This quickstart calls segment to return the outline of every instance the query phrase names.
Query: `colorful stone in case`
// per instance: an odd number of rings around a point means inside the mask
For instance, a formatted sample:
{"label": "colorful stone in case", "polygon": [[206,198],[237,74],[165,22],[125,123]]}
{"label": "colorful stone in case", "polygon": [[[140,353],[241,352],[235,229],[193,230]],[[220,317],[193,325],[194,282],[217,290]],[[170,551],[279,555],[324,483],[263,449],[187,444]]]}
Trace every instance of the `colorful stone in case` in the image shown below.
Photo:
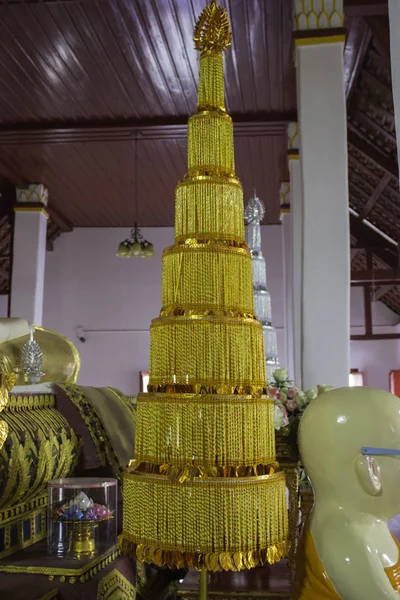
{"label": "colorful stone in case", "polygon": [[93,506],[93,508],[90,508],[85,512],[84,517],[85,520],[95,520],[99,517],[97,517],[96,511]]}
{"label": "colorful stone in case", "polygon": [[94,504],[94,508],[96,512],[97,517],[100,519],[107,517],[111,514],[109,510],[104,506],[98,504]]}
{"label": "colorful stone in case", "polygon": [[79,520],[83,519],[84,514],[83,513],[79,508],[77,505],[73,505],[64,512],[61,516],[63,518],[73,520]]}

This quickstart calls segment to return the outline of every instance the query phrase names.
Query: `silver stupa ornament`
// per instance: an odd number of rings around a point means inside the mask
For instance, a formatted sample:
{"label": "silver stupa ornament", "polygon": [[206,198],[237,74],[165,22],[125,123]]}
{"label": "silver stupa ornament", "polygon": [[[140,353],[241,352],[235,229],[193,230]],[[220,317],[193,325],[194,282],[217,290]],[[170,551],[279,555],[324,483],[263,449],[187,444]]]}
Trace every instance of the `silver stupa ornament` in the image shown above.
{"label": "silver stupa ornament", "polygon": [[31,327],[30,340],[23,345],[21,351],[21,367],[24,374],[25,382],[28,384],[32,384],[39,383],[41,378],[45,374],[42,370],[43,353],[38,343],[34,339],[33,333],[34,329]]}
{"label": "silver stupa ornament", "polygon": [[261,247],[261,222],[264,218],[265,208],[262,202],[257,196],[255,190],[253,196],[249,201],[245,210],[244,216],[247,224],[246,240],[252,260],[255,317],[261,322],[264,331],[265,349],[265,356],[267,371],[267,379],[271,379],[273,371],[279,366],[276,331],[272,324],[271,301],[270,295],[267,289],[267,283],[266,266]]}

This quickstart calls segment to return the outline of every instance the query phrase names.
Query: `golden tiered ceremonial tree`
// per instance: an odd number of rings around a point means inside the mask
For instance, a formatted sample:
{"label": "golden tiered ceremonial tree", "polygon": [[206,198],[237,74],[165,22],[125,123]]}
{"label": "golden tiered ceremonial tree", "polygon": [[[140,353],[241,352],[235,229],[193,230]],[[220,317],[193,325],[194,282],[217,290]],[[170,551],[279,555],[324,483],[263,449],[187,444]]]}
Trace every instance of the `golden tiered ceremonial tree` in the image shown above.
{"label": "golden tiered ceremonial tree", "polygon": [[176,187],[176,229],[175,244],[163,252],[162,313],[151,323],[150,376],[148,392],[139,395],[135,456],[124,478],[124,520],[121,544],[124,551],[146,562],[169,566],[206,568],[212,571],[248,569],[266,561],[273,563],[284,555],[287,549],[287,514],[284,473],[279,471],[275,458],[273,416],[273,401],[266,396],[266,381],[262,326],[254,317],[251,259],[244,239],[243,197],[241,185],[235,174],[232,120],[224,108],[223,53],[230,43],[230,27],[226,12],[211,1],[196,23],[194,38],[196,49],[201,53],[197,111],[188,121],[188,173]]}

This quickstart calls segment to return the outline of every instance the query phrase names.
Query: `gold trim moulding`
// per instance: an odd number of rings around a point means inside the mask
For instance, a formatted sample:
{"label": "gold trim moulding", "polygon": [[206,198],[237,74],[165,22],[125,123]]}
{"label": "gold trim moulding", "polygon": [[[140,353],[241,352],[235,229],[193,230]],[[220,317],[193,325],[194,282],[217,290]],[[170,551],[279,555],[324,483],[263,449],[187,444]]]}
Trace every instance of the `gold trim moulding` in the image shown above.
{"label": "gold trim moulding", "polygon": [[144,474],[136,472],[132,473],[124,472],[124,479],[130,479],[133,481],[153,482],[158,484],[170,486],[175,484],[179,486],[185,485],[209,487],[222,486],[230,486],[265,485],[266,482],[276,484],[281,484],[285,479],[285,471],[279,471],[271,474],[245,477],[222,477],[196,478],[192,480],[187,480],[181,483],[178,481],[172,481],[163,475],[146,473]]}
{"label": "gold trim moulding", "polygon": [[[161,393],[156,392],[150,393],[142,392],[137,395],[137,402],[157,402],[161,400],[168,400],[168,402],[175,402],[181,404],[185,404],[189,402],[194,402],[198,401],[201,405],[208,403],[213,404],[218,403],[221,399],[221,394],[199,394],[192,392],[181,394],[183,393]],[[250,403],[263,403],[272,404],[276,401],[265,394],[256,398],[250,394],[227,394],[223,396],[224,402],[230,402],[247,404]]]}
{"label": "gold trim moulding", "polygon": [[151,327],[156,327],[171,323],[199,320],[199,321],[203,320],[211,323],[222,324],[220,323],[240,326],[244,325],[253,326],[258,328],[262,326],[257,319],[249,317],[224,317],[208,315],[192,315],[188,316],[160,317],[155,318],[151,322]]}
{"label": "gold trim moulding", "polygon": [[11,391],[9,395],[9,400],[5,408],[5,412],[23,412],[28,410],[47,409],[55,409],[55,395],[52,393],[43,393],[39,395],[22,395]]}
{"label": "gold trim moulding", "polygon": [[227,234],[217,234],[213,232],[194,232],[192,233],[180,235],[175,237],[175,246],[182,246],[197,247],[201,246],[216,247],[223,247],[238,248],[248,250],[248,246],[244,240],[238,240],[236,236],[230,236]]}
{"label": "gold trim moulding", "polygon": [[178,464],[159,464],[156,459],[152,458],[138,457],[130,461],[126,473],[139,476],[149,474],[161,475],[171,481],[179,482],[181,484],[186,481],[192,482],[196,479],[208,480],[219,478],[230,479],[256,477],[269,476],[279,471],[279,464],[274,457],[269,458],[255,459],[254,465],[227,466],[205,465],[189,465],[184,463]]}
{"label": "gold trim moulding", "polygon": [[189,241],[188,240],[183,244],[178,244],[170,246],[164,249],[163,254],[163,258],[169,255],[174,254],[199,252],[210,253],[230,253],[234,255],[239,255],[243,256],[251,261],[251,256],[246,245],[237,243],[238,245],[222,243],[222,240],[214,240],[211,244],[209,240],[201,242],[197,240]]}
{"label": "gold trim moulding", "polygon": [[1,526],[8,522],[16,519],[20,520],[24,520],[28,518],[32,512],[38,510],[42,508],[47,510],[47,491],[45,493],[37,496],[31,500],[28,501],[9,508],[3,508],[0,512],[0,520]]}
{"label": "gold trim moulding", "polygon": [[178,305],[163,306],[160,312],[160,317],[175,317],[182,316],[189,317],[194,315],[209,316],[242,318],[251,319],[255,319],[255,316],[250,307],[243,312],[231,307],[216,306],[210,305],[189,304],[184,306]]}
{"label": "gold trim moulding", "polygon": [[[262,600],[290,600],[292,596],[290,592],[270,592],[266,591],[258,592],[239,592],[235,591],[233,596],[231,592],[208,592],[208,600]],[[199,600],[199,591],[191,590],[177,590],[178,598],[185,600]]]}
{"label": "gold trim moulding", "polygon": [[40,212],[47,218],[49,218],[49,214],[45,206],[40,206],[36,205],[30,206],[20,206],[16,205],[15,207],[14,205],[14,212]]}
{"label": "gold trim moulding", "polygon": [[71,577],[78,578],[81,583],[93,576],[103,569],[120,555],[120,549],[118,545],[114,545],[104,554],[97,557],[82,567],[72,568],[37,566],[28,566],[6,565],[0,563],[0,572],[7,573],[16,573],[34,575],[46,575],[54,579],[54,577]]}
{"label": "gold trim moulding", "polygon": [[[261,382],[241,382],[233,385],[226,382],[216,382],[210,381],[198,382],[194,384],[174,383],[170,382],[160,381],[157,383],[149,383],[147,387],[150,394],[186,394],[208,396],[245,396],[260,397],[267,394],[267,387]],[[154,381],[155,378],[150,378]]]}
{"label": "gold trim moulding", "polygon": [[221,107],[215,107],[206,105],[197,106],[199,107],[196,112],[192,114],[189,120],[194,120],[197,118],[207,117],[212,116],[221,117],[233,124],[232,118],[227,112],[225,108]]}
{"label": "gold trim moulding", "polygon": [[202,165],[204,166],[197,165],[197,166],[189,168],[183,179],[178,182],[176,186],[176,190],[180,187],[186,185],[193,183],[193,184],[201,181],[206,180],[211,183],[227,183],[235,185],[242,190],[242,187],[234,172],[224,167],[217,167],[214,165]]}

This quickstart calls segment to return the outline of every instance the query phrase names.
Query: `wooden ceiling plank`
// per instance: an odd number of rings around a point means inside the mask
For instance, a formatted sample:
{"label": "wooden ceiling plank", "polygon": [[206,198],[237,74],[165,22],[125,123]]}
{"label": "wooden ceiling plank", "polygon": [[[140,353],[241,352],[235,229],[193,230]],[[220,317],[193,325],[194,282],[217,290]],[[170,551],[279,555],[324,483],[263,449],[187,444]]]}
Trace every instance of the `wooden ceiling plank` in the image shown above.
{"label": "wooden ceiling plank", "polygon": [[364,16],[388,15],[388,4],[387,0],[344,0],[344,11],[347,16],[359,16],[366,17]]}
{"label": "wooden ceiling plank", "polygon": [[[61,118],[68,118],[67,114],[76,115],[76,109],[83,118],[99,117],[99,114],[86,91],[83,81],[87,78],[85,74],[77,75],[77,68],[72,64],[74,56],[69,57],[57,50],[63,47],[60,41],[60,35],[47,28],[47,22],[51,16],[51,11],[45,6],[34,7],[27,3],[24,7],[22,14],[12,13],[14,17],[13,24],[16,38],[26,54],[31,56],[32,60],[38,64],[45,76],[37,79],[35,88],[59,91],[59,97],[41,106],[37,106],[37,112],[41,111],[45,120],[57,119],[61,104],[62,106]],[[23,39],[18,35],[24,23],[24,34]],[[85,102],[80,101],[86,95]],[[74,111],[71,110],[74,105],[76,107]],[[39,18],[37,12],[41,11]],[[69,103],[70,109],[66,108]]]}
{"label": "wooden ceiling plank", "polygon": [[[90,57],[90,61],[93,66],[91,69],[92,77],[96,72],[100,73],[105,82],[106,92],[110,97],[110,112],[117,110],[119,114],[125,118],[129,118],[135,111],[132,99],[127,92],[125,86],[123,86],[119,77],[119,69],[114,67],[111,62],[112,49],[111,45],[106,51],[101,43],[100,39],[96,32],[95,27],[100,20],[98,10],[94,20],[89,22],[83,5],[79,4],[68,5],[67,9],[61,15],[61,24],[70,21],[71,25],[68,29],[79,34],[75,36],[74,49],[81,55]],[[78,41],[76,38],[79,36],[83,45],[81,52],[79,52]],[[101,93],[101,87],[96,83],[96,90]],[[95,8],[98,9],[97,4],[93,4]]]}
{"label": "wooden ceiling plank", "polygon": [[[129,2],[124,0],[115,3],[115,8],[117,8],[125,24],[132,42],[136,47],[137,55],[141,57],[145,72],[149,72],[157,89],[164,90],[164,100],[169,114],[185,114],[186,110],[186,101],[178,94],[173,94],[172,91],[176,90],[177,82],[169,61],[165,61],[165,57],[166,51],[164,45],[160,45],[164,52],[157,52],[157,46],[162,33],[158,29],[155,43],[146,31],[146,23],[136,3]],[[164,60],[162,64],[160,59]]]}
{"label": "wooden ceiling plank", "polygon": [[378,165],[378,166],[397,179],[399,175],[397,163],[390,158],[385,156],[370,143],[356,133],[350,128],[347,135],[348,143]]}
{"label": "wooden ceiling plank", "polygon": [[93,99],[101,114],[108,115],[115,110],[117,115],[119,111],[118,99],[113,106],[113,89],[107,82],[103,74],[102,65],[91,60],[91,56],[88,52],[85,42],[82,38],[82,27],[76,28],[71,21],[67,5],[60,5],[56,3],[50,7],[41,7],[47,14],[41,18],[40,7],[36,12],[30,7],[31,13],[39,20],[40,26],[47,35],[50,40],[59,40],[68,58],[67,65],[73,74],[78,75],[77,79],[85,91],[86,96]]}
{"label": "wooden ceiling plank", "polygon": [[387,171],[383,176],[379,183],[369,198],[362,211],[360,212],[359,217],[361,221],[366,218],[375,206],[389,182],[391,181],[392,177]]}
{"label": "wooden ceiling plank", "polygon": [[[45,110],[43,117],[51,118],[72,119],[77,111],[82,112],[77,102],[75,95],[68,86],[57,68],[57,55],[49,56],[38,43],[38,37],[32,38],[30,28],[26,28],[24,38],[20,37],[21,28],[29,17],[24,10],[18,19],[15,12],[11,11],[2,11],[2,24],[7,34],[5,38],[2,32],[2,40],[6,53],[3,58],[2,68],[10,68],[15,62],[17,67],[17,82],[30,95],[25,108],[35,112],[35,121],[39,118],[38,112]],[[83,116],[88,117],[87,113],[83,110]],[[25,112],[25,121],[27,116]]]}

